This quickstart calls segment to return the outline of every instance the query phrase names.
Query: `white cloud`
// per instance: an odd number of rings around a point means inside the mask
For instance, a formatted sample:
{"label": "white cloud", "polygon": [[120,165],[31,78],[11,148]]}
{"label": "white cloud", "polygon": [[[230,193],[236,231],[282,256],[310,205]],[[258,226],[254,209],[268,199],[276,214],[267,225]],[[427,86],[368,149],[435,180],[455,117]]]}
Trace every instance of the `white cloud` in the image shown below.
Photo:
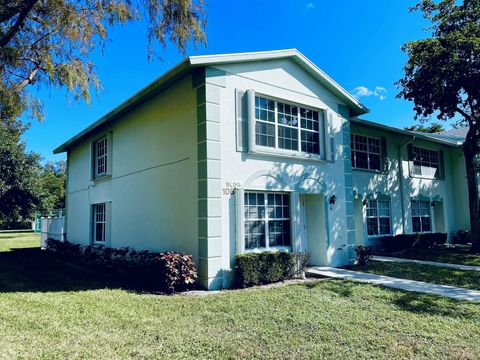
{"label": "white cloud", "polygon": [[316,5],[312,2],[310,2],[306,4],[305,7],[305,11],[307,11],[312,10],[316,8]]}
{"label": "white cloud", "polygon": [[357,86],[352,92],[353,96],[357,98],[373,96],[377,97],[381,100],[385,100],[387,92],[386,88],[377,85],[374,89],[369,89],[368,87],[362,86]]}

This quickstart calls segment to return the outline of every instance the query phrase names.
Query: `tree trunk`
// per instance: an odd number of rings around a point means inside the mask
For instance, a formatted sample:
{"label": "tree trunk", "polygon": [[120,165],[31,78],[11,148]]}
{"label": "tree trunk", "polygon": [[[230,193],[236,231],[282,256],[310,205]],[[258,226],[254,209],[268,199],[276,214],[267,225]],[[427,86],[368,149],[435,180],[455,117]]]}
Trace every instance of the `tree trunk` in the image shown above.
{"label": "tree trunk", "polygon": [[472,252],[480,252],[480,201],[477,180],[476,157],[478,150],[479,132],[477,128],[471,127],[467,135],[466,140],[463,146],[465,160],[468,190],[469,199],[470,219],[471,230]]}

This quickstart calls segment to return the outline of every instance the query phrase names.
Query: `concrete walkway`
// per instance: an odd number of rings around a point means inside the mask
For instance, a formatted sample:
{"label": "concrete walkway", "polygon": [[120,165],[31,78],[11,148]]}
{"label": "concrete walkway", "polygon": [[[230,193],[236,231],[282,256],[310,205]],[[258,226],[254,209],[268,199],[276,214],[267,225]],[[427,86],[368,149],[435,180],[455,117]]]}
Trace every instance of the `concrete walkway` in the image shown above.
{"label": "concrete walkway", "polygon": [[307,269],[306,273],[309,275],[333,278],[372,284],[375,285],[382,285],[387,287],[409,291],[443,296],[458,300],[480,301],[480,291],[450,286],[433,284],[424,282],[416,281],[361,272],[329,267],[312,267]]}
{"label": "concrete walkway", "polygon": [[428,261],[411,259],[393,257],[377,256],[372,256],[372,260],[384,262],[388,262],[413,263],[422,265],[439,266],[437,267],[451,268],[461,270],[480,271],[480,266],[473,266],[457,264]]}

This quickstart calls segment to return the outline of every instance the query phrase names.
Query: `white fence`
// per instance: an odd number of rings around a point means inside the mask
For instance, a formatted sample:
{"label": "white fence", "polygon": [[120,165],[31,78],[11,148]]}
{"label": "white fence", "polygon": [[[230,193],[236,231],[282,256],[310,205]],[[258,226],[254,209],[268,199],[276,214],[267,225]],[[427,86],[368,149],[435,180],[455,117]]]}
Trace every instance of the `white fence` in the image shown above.
{"label": "white fence", "polygon": [[46,249],[46,240],[50,238],[61,241],[65,241],[65,216],[56,216],[52,217],[41,217],[41,247]]}

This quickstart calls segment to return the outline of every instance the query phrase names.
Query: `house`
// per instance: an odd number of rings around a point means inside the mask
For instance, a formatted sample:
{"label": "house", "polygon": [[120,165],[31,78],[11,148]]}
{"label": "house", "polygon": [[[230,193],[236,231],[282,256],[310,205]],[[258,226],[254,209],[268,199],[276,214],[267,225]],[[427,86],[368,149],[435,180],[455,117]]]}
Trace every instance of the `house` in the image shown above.
{"label": "house", "polygon": [[360,119],[369,110],[297,50],[275,51],[189,57],[56,149],[55,153],[67,152],[67,238],[70,242],[161,251],[172,250],[193,254],[198,265],[200,284],[209,289],[228,287],[231,281],[234,255],[250,251],[277,250],[309,251],[313,265],[342,266],[352,261],[356,244],[374,244],[380,235],[417,232],[446,232],[451,237],[457,230],[469,228],[465,171],[459,142],[454,139],[431,137]]}

